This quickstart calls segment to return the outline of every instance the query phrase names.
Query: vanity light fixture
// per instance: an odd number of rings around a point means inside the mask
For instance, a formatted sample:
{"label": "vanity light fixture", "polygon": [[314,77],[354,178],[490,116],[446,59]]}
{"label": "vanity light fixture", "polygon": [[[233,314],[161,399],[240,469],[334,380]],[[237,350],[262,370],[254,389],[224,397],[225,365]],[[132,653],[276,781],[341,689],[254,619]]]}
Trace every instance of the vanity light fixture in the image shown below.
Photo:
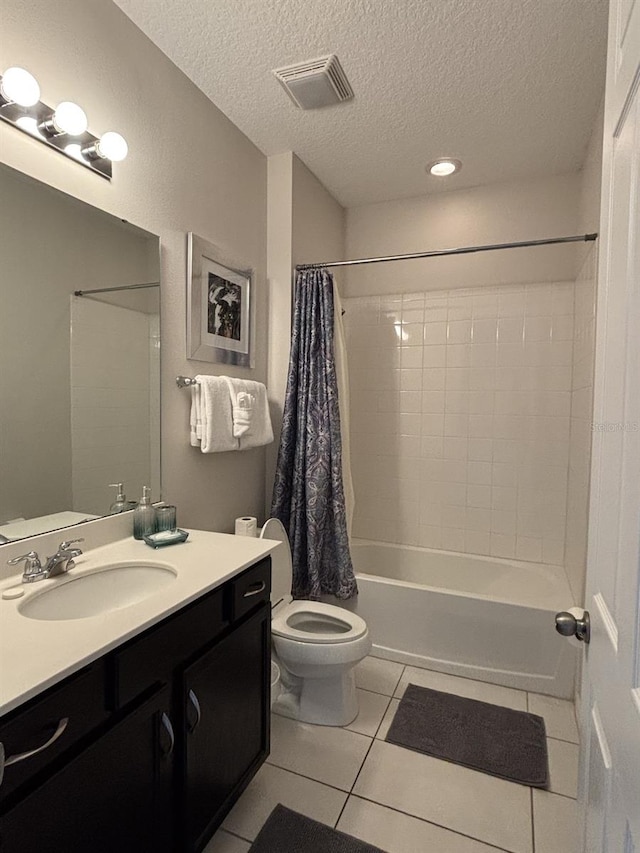
{"label": "vanity light fixture", "polygon": [[107,131],[93,144],[82,149],[82,154],[89,159],[107,158],[113,162],[120,162],[126,158],[128,151],[128,146],[126,141],[123,136],[116,132],[112,131]]}
{"label": "vanity light fixture", "polygon": [[62,101],[56,108],[48,119],[41,123],[40,129],[52,136],[65,135],[76,137],[86,132],[88,124],[87,118],[85,112],[75,103],[68,101]]}
{"label": "vanity light fixture", "polygon": [[72,101],[61,101],[54,109],[40,100],[40,88],[36,79],[24,68],[13,66],[0,75],[0,119],[10,124],[109,180],[112,176],[112,163],[123,161],[129,152],[125,138],[114,131],[108,131],[100,136],[96,136],[87,131],[88,123],[84,109]]}
{"label": "vanity light fixture", "polygon": [[13,104],[24,107],[31,107],[38,103],[40,96],[40,88],[35,77],[21,67],[13,66],[6,70],[2,76],[0,83],[0,95],[3,102],[2,106]]}
{"label": "vanity light fixture", "polygon": [[438,177],[445,177],[453,174],[459,171],[462,167],[462,163],[460,160],[452,158],[440,158],[440,159],[433,161],[427,165],[426,170],[432,175]]}

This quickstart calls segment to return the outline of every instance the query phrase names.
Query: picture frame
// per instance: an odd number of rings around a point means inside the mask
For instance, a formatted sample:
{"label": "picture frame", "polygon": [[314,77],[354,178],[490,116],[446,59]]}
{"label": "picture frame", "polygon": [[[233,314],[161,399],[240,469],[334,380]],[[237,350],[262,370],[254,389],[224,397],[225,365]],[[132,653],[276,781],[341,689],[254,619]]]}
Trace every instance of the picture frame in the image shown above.
{"label": "picture frame", "polygon": [[196,360],[253,368],[254,364],[252,340],[253,332],[253,303],[252,294],[253,270],[237,268],[215,245],[189,231],[187,238],[187,359]]}

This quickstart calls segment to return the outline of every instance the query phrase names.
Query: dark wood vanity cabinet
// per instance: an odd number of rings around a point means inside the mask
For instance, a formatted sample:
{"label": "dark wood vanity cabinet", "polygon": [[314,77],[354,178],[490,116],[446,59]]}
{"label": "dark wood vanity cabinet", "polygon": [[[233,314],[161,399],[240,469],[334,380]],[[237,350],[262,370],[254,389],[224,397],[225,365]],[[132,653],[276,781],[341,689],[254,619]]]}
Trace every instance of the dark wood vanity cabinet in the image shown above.
{"label": "dark wood vanity cabinet", "polygon": [[73,853],[83,851],[110,853],[114,851],[171,851],[168,841],[173,835],[171,802],[173,767],[175,748],[167,725],[171,691],[166,687],[149,698],[26,796],[0,820],[0,850],[4,853]]}
{"label": "dark wood vanity cabinet", "polygon": [[69,721],[50,753],[46,750],[6,768],[0,788],[0,853],[114,853],[174,853],[199,853],[267,756],[269,746],[270,621],[270,561],[268,557],[216,589],[0,720],[0,741],[9,755],[34,749],[60,729],[60,719]]}
{"label": "dark wood vanity cabinet", "polygon": [[187,708],[184,723],[183,801],[188,850],[200,850],[220,823],[237,797],[237,791],[244,788],[269,752],[269,671],[263,663],[270,658],[270,614],[268,606],[263,605],[235,631],[197,659],[184,673],[182,683],[183,707]]}

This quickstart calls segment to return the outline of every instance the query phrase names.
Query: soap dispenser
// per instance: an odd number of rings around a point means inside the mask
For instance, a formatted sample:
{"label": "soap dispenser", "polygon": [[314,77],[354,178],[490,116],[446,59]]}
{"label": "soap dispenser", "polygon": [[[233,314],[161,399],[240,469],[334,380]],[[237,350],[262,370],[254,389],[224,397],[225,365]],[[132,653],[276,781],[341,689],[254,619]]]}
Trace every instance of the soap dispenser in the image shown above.
{"label": "soap dispenser", "polygon": [[144,485],[142,498],[136,507],[133,514],[133,532],[134,538],[140,540],[149,535],[155,533],[156,523],[156,512],[154,507],[152,506],[150,497],[151,493],[150,487]]}
{"label": "soap dispenser", "polygon": [[109,509],[109,514],[118,514],[130,508],[123,490],[123,483],[113,483],[108,486],[117,489],[117,495],[115,500],[111,505]]}

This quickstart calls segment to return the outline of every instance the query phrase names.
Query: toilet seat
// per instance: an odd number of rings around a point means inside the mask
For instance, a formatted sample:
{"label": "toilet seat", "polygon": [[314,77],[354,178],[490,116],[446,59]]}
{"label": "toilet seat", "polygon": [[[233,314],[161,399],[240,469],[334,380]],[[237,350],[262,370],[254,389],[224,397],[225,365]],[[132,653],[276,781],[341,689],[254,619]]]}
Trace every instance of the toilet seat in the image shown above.
{"label": "toilet seat", "polygon": [[274,635],[304,643],[317,644],[343,644],[359,639],[367,633],[367,626],[364,620],[355,613],[336,606],[319,602],[299,600],[285,606],[272,618],[271,630]]}

